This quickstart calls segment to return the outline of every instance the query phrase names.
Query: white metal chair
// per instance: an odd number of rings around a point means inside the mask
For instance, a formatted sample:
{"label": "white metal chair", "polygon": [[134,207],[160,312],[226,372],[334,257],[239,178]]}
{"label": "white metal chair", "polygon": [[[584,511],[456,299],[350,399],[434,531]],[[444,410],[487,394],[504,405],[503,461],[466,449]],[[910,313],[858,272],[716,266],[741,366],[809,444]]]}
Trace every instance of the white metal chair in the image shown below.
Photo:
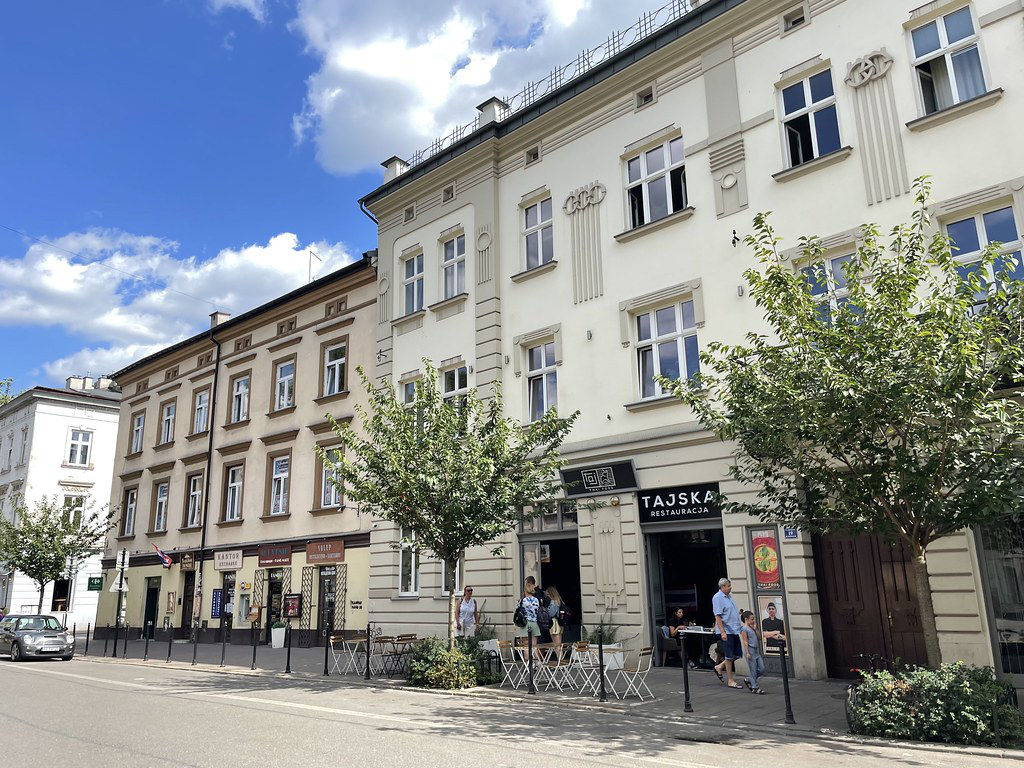
{"label": "white metal chair", "polygon": [[636,667],[627,665],[618,670],[615,678],[617,683],[620,679],[627,684],[621,698],[625,698],[634,693],[643,702],[645,694],[651,698],[655,698],[646,683],[646,678],[652,667],[654,651],[650,646],[638,651]]}
{"label": "white metal chair", "polygon": [[511,641],[498,641],[498,653],[503,675],[499,687],[507,684],[516,689],[521,685],[527,670],[522,665],[515,647]]}
{"label": "white metal chair", "polygon": [[549,690],[554,685],[560,692],[564,692],[564,686],[571,685],[569,675],[572,648],[568,646],[563,646],[553,650],[552,656],[547,659],[542,666],[547,678],[547,684],[544,690]]}

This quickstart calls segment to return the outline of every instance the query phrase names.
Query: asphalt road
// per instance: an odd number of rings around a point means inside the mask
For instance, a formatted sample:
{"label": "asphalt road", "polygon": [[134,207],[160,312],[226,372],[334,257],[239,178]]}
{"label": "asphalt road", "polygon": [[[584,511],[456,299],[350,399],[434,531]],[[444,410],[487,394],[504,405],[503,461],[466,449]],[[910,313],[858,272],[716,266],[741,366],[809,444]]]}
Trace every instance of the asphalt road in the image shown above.
{"label": "asphalt road", "polygon": [[768,764],[771,768],[928,766],[932,768],[970,768],[1008,764],[996,758],[900,747],[862,745],[840,741],[800,740],[651,721],[638,717],[545,703],[521,704],[507,701],[372,688],[300,679],[272,679],[106,662],[72,661],[13,664],[0,658],[0,751],[5,765],[27,768],[47,766],[245,766],[332,765],[382,768],[460,766],[563,768],[586,766],[669,766],[681,768],[743,768]]}

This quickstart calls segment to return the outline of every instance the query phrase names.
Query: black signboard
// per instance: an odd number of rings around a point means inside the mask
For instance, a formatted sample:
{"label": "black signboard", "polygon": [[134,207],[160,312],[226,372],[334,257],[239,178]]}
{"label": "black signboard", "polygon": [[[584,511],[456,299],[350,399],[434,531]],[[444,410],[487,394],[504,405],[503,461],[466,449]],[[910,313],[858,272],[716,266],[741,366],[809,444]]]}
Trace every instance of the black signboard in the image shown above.
{"label": "black signboard", "polygon": [[211,611],[211,618],[216,619],[221,619],[223,602],[223,588],[212,589],[211,598],[212,596]]}
{"label": "black signboard", "polygon": [[560,470],[567,497],[575,497],[635,490],[637,486],[632,461],[624,461]]}
{"label": "black signboard", "polygon": [[640,523],[659,523],[721,518],[721,510],[717,500],[719,489],[719,483],[702,483],[690,485],[667,487],[637,491],[637,498]]}

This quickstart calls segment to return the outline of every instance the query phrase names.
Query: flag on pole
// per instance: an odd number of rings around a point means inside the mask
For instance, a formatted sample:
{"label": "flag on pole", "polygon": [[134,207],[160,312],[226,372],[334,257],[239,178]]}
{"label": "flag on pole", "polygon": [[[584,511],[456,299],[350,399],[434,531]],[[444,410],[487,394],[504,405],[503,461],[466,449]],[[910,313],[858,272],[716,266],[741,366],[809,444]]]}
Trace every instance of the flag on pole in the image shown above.
{"label": "flag on pole", "polygon": [[169,555],[164,552],[154,543],[153,546],[157,553],[162,563],[162,565],[165,569],[169,569],[173,563],[172,559]]}

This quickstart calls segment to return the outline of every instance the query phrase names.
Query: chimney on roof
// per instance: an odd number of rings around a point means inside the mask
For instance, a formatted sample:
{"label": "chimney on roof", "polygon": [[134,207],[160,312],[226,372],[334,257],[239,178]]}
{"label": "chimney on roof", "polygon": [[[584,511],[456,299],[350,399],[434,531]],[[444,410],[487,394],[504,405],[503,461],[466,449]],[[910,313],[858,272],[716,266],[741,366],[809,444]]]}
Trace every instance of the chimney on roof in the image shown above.
{"label": "chimney on roof", "polygon": [[384,181],[388,182],[405,172],[409,167],[407,162],[396,156],[393,156],[380,164],[386,169]]}
{"label": "chimney on roof", "polygon": [[75,376],[69,376],[66,380],[66,388],[70,390],[79,391],[89,390],[93,388],[93,377]]}
{"label": "chimney on roof", "polygon": [[108,377],[99,377],[95,382],[94,387],[97,389],[110,389],[113,387],[114,383],[112,379]]}
{"label": "chimney on roof", "polygon": [[476,107],[480,113],[479,122],[479,127],[483,127],[489,124],[500,121],[500,114],[509,108],[509,104],[497,97],[492,97]]}
{"label": "chimney on roof", "polygon": [[226,321],[231,317],[230,313],[219,311],[210,313],[210,327],[214,328]]}

